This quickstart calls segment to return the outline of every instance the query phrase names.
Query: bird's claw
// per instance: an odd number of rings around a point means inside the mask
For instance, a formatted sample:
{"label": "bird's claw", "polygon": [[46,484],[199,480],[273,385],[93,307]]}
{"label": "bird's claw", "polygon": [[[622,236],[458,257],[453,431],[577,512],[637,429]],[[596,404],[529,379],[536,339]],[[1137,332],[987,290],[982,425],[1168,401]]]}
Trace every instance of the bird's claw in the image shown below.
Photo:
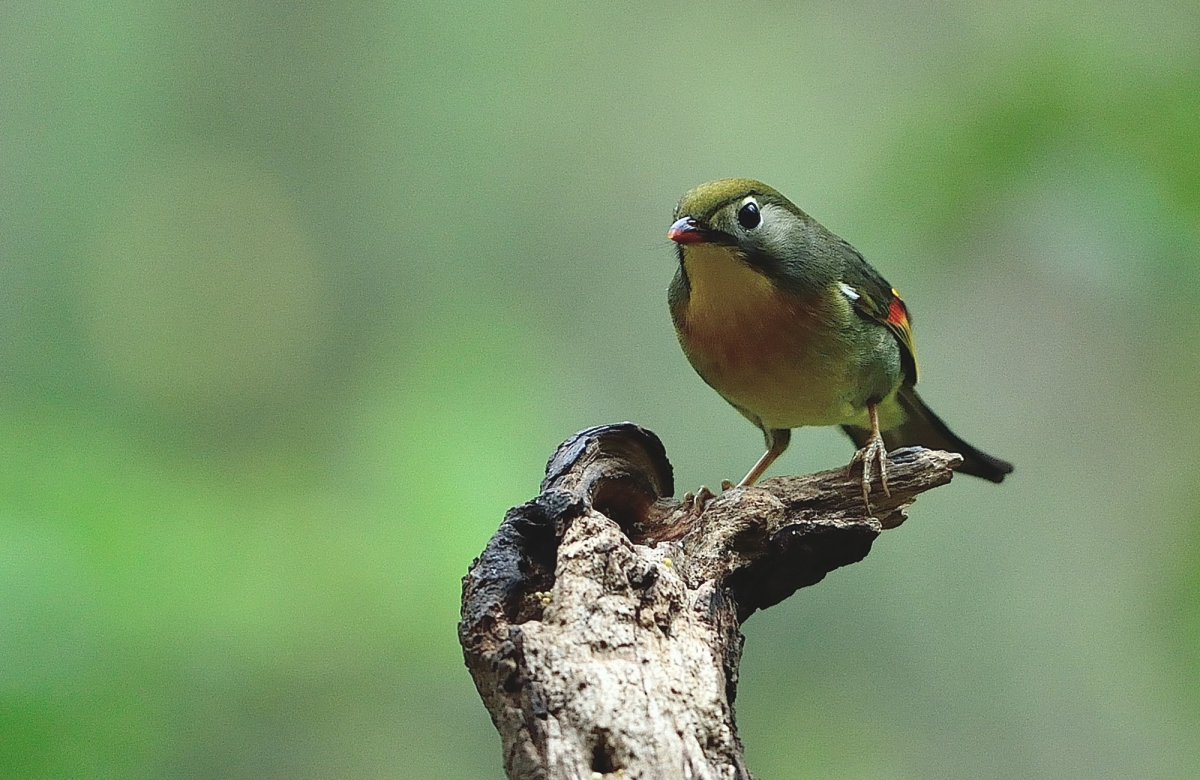
{"label": "bird's claw", "polygon": [[862,495],[868,514],[872,512],[869,496],[870,492],[870,486],[873,476],[874,464],[878,463],[878,471],[880,480],[885,496],[890,496],[890,491],[887,480],[887,450],[881,436],[876,435],[871,437],[863,447],[856,452],[848,467],[848,476],[852,475],[854,466],[858,463],[862,462],[862,474],[861,481]]}
{"label": "bird's claw", "polygon": [[[694,514],[697,518],[706,510],[708,506],[718,496],[706,486],[702,485],[694,493],[689,491],[683,495],[681,502],[681,507],[687,514]],[[720,482],[721,493],[733,489],[736,485],[731,481],[726,479]]]}
{"label": "bird's claw", "polygon": [[689,513],[702,514],[709,503],[717,496],[706,486],[702,485],[695,493],[688,491],[683,497],[681,503],[685,511]]}

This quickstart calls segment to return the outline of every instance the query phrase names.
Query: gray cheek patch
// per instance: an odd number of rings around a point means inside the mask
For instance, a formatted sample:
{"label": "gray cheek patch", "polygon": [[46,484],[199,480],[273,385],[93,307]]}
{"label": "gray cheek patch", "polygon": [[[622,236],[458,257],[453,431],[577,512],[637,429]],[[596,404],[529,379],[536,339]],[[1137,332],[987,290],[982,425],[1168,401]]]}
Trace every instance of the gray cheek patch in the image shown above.
{"label": "gray cheek patch", "polygon": [[780,250],[787,246],[789,237],[794,240],[794,234],[789,235],[789,230],[795,226],[795,216],[785,208],[774,204],[760,204],[760,211],[762,218],[760,226],[753,232],[758,234],[757,243],[766,248]]}

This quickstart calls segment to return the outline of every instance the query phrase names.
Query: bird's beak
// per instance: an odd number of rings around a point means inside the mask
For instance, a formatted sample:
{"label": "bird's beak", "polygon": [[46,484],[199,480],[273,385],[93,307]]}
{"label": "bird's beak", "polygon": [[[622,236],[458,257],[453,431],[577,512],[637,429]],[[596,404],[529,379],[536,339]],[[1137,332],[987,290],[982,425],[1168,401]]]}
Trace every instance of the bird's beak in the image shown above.
{"label": "bird's beak", "polygon": [[710,240],[709,232],[702,228],[697,220],[692,217],[683,217],[673,223],[668,232],[668,238],[676,243],[683,244],[702,243]]}

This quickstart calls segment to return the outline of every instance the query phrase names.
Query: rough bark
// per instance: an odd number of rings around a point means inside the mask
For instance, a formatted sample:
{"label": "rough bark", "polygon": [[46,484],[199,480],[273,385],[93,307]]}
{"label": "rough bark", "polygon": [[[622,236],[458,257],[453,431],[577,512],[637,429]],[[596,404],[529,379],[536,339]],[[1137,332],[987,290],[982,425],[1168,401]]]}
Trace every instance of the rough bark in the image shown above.
{"label": "rough bark", "polygon": [[749,778],[733,712],[743,640],[739,624],[754,612],[775,604],[834,569],[863,559],[881,530],[899,525],[916,494],[949,482],[960,455],[908,448],[889,453],[889,497],[875,487],[871,517],[863,504],[858,477],[840,469],[807,476],[772,478],[753,488],[727,490],[700,510],[673,499],[672,471],[662,445],[654,434],[628,422],[585,430],[565,441],[551,457],[539,497],[511,511],[464,579],[460,640],[470,673],[500,735],[509,778]]}

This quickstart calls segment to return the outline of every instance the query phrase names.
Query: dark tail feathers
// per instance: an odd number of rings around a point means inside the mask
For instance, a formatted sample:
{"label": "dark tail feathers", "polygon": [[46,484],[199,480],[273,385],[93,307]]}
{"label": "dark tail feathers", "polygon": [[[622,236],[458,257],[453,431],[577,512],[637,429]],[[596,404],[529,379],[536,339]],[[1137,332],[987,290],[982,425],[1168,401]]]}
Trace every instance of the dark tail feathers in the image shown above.
{"label": "dark tail feathers", "polygon": [[[912,387],[902,387],[896,396],[906,416],[906,420],[901,426],[882,433],[888,450],[909,446],[918,446],[962,454],[964,461],[957,471],[998,483],[1002,482],[1005,476],[1013,471],[1012,464],[984,453],[957,437],[936,414],[921,400]],[[850,426],[842,426],[844,431],[852,438],[859,447],[863,447],[870,434],[869,430]]]}

